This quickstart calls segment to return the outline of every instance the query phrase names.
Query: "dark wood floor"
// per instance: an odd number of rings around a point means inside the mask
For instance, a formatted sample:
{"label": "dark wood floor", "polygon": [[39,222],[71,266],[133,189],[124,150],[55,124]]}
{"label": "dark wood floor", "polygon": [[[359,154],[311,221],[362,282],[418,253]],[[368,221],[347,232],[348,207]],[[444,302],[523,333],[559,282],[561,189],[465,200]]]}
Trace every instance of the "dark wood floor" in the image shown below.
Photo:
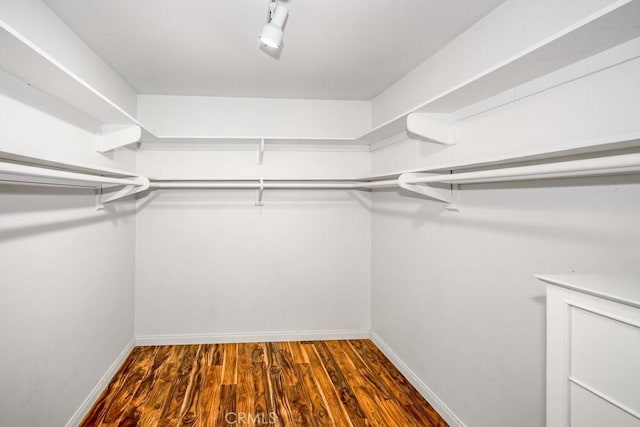
{"label": "dark wood floor", "polygon": [[83,421],[82,426],[353,426],[447,426],[443,420],[370,340],[329,341],[192,345],[136,347]]}

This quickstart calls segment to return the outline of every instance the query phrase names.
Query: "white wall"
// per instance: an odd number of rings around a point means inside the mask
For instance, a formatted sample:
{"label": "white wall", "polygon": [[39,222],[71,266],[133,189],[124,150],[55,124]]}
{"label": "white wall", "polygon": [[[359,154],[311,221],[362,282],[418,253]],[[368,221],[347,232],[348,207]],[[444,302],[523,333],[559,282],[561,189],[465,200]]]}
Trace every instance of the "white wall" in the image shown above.
{"label": "white wall", "polygon": [[[545,294],[543,285],[534,280],[533,273],[639,272],[640,244],[640,176],[512,184],[464,186],[453,195],[460,212],[445,211],[440,204],[392,191],[376,192],[373,197],[372,330],[464,424],[476,426],[544,425]],[[456,125],[459,145],[448,148],[411,140],[386,147],[373,153],[373,173],[451,162],[463,162],[518,154],[530,150],[558,150],[591,138],[639,132],[637,92],[640,83],[636,60],[461,120]]]}
{"label": "white wall", "polygon": [[[95,190],[11,185],[0,182],[0,333],[2,337],[0,405],[0,425],[64,425],[73,415],[134,336],[134,222],[135,207],[132,202],[119,204],[104,212],[96,212]],[[87,162],[124,169],[134,169],[135,153],[124,150],[110,158],[93,152],[93,135],[0,94],[0,151],[13,151],[24,155],[47,156],[54,159]]]}
{"label": "white wall", "polygon": [[[136,334],[146,342],[173,342],[283,338],[359,336],[369,330],[371,253],[370,197],[368,193],[338,191],[284,191],[264,190],[264,207],[254,207],[256,191],[158,191],[140,203],[136,220]],[[369,173],[371,155],[367,152],[300,152],[266,151],[263,166],[256,165],[255,151],[223,152],[204,148],[181,151],[147,149],[143,147],[138,154],[138,170],[151,176],[194,177],[205,175],[256,177],[345,177]]]}
{"label": "white wall", "polygon": [[302,99],[238,98],[223,97],[138,95],[138,118],[156,135],[164,137],[189,137],[302,138],[330,139],[335,138],[358,138],[371,128],[371,110],[369,101],[314,100]]}

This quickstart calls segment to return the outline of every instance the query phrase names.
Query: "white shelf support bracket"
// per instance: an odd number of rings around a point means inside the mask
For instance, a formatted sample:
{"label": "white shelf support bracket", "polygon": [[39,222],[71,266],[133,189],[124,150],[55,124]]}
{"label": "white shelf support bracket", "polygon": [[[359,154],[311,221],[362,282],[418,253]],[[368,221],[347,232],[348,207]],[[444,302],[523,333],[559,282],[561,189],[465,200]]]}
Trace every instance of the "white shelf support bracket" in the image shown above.
{"label": "white shelf support bracket", "polygon": [[260,185],[258,189],[257,190],[257,197],[255,205],[259,207],[264,206],[264,204],[262,200],[263,199],[264,185],[264,179],[260,179]]}
{"label": "white shelf support bracket", "polygon": [[135,178],[136,183],[134,184],[126,185],[116,192],[105,196],[103,192],[104,187],[101,187],[99,194],[99,200],[97,206],[97,210],[103,210],[105,204],[111,203],[122,199],[129,196],[148,190],[150,187],[150,182],[148,178],[144,177]]}
{"label": "white shelf support bracket", "polygon": [[128,145],[140,142],[142,135],[142,130],[140,126],[135,125],[131,126],[111,125],[104,125],[102,128],[102,132],[96,135],[95,146],[96,152],[103,153]]}
{"label": "white shelf support bracket", "polygon": [[263,137],[260,141],[258,148],[257,155],[257,164],[262,166],[263,162],[265,147],[265,140]]}
{"label": "white shelf support bracket", "polygon": [[408,132],[436,143],[446,145],[452,145],[456,144],[455,130],[453,120],[450,114],[424,113],[410,113],[407,117],[406,123]]}
{"label": "white shelf support bracket", "polygon": [[405,190],[413,192],[434,200],[449,204],[451,204],[451,188],[443,188],[433,187],[428,185],[412,184],[407,181],[414,179],[429,176],[429,174],[411,173],[403,173],[398,178],[398,183],[399,187]]}

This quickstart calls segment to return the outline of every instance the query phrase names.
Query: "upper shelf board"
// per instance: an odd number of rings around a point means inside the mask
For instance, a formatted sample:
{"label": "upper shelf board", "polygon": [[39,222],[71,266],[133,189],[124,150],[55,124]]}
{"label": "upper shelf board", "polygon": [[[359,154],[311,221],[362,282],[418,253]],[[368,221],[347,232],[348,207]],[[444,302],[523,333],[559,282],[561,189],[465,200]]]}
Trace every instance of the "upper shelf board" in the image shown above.
{"label": "upper shelf board", "polygon": [[58,60],[4,22],[0,19],[0,66],[5,72],[18,78],[28,85],[33,87],[49,95],[70,106],[103,124],[140,124],[134,117],[82,79]]}
{"label": "upper shelf board", "polygon": [[[289,141],[294,140],[369,145],[382,141],[406,131],[406,117],[414,112],[449,113],[543,75],[547,74],[629,40],[640,37],[640,0],[620,0],[539,43],[487,69],[471,78],[376,127],[356,138],[313,138],[284,135],[262,136],[270,140]],[[102,124],[139,125],[142,129],[142,142],[196,142],[226,140],[246,140],[254,137],[234,135],[195,138],[189,135],[175,135],[163,137],[146,128],[134,117],[41,48],[0,19],[0,65],[3,70],[31,86],[87,115]]]}
{"label": "upper shelf board", "polygon": [[542,76],[640,36],[640,0],[621,0],[566,29],[490,68],[444,93],[424,103],[416,110],[423,112],[449,113],[536,78]]}
{"label": "upper shelf board", "polygon": [[38,166],[47,168],[80,173],[91,174],[108,177],[121,178],[130,178],[139,176],[135,172],[131,172],[112,168],[70,161],[63,161],[40,157],[35,157],[22,154],[16,152],[0,151],[0,160],[6,160],[15,163],[19,163],[34,166]]}

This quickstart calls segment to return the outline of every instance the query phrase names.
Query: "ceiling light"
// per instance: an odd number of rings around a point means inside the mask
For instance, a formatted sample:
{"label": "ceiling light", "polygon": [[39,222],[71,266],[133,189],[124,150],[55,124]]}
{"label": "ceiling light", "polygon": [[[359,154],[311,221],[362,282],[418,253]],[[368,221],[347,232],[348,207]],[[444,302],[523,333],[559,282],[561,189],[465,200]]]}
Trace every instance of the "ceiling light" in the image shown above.
{"label": "ceiling light", "polygon": [[279,48],[281,45],[283,37],[283,27],[288,14],[288,10],[285,6],[278,4],[277,0],[271,0],[269,11],[269,22],[264,27],[259,37],[262,43],[267,46],[273,48]]}

